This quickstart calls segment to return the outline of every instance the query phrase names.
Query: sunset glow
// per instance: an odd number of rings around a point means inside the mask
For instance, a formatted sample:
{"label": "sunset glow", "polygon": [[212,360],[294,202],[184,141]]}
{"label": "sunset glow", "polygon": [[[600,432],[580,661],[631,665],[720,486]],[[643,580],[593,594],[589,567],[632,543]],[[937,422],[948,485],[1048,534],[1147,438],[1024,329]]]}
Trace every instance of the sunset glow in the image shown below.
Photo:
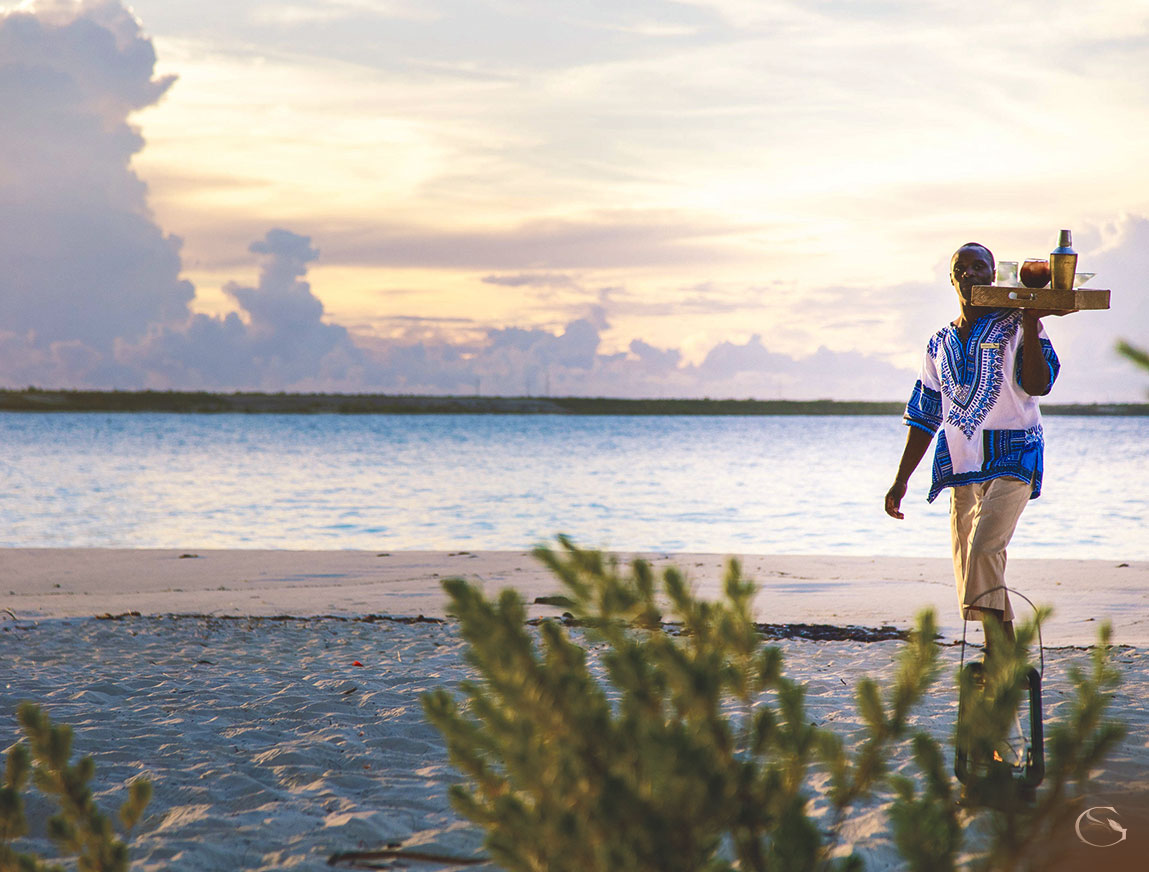
{"label": "sunset glow", "polygon": [[[0,205],[7,221],[34,208],[47,228],[87,221],[154,221],[153,237],[178,237],[176,273],[140,278],[142,289],[181,279],[190,286],[144,308],[148,321],[124,330],[115,306],[141,306],[132,294],[107,291],[99,329],[68,330],[48,320],[94,281],[118,244],[125,264],[144,256],[131,233],[11,236],[0,244],[8,278],[0,279],[0,384],[469,392],[475,379],[469,370],[403,372],[399,360],[420,346],[434,358],[491,352],[513,327],[518,358],[491,390],[519,392],[531,367],[561,367],[556,384],[576,393],[900,399],[912,384],[925,338],[954,315],[945,269],[956,245],[978,238],[1005,260],[1045,255],[1066,226],[1096,286],[1113,288],[1113,311],[1057,320],[1048,327],[1067,365],[1056,401],[1140,400],[1144,381],[1111,351],[1116,340],[1149,337],[1144,276],[1149,269],[1149,189],[1143,144],[1149,134],[1149,18],[1141,4],[945,3],[645,2],[634,4],[428,3],[304,0],[292,3],[140,0],[128,12],[115,0],[9,6],[0,43],[6,137]],[[333,333],[313,350],[317,368],[297,384],[261,376],[249,333],[232,330],[247,365],[208,376],[187,331],[194,312],[219,343],[228,312],[251,330],[251,315],[226,288],[259,283],[262,256],[248,249],[277,227],[303,238],[317,254],[286,267],[322,305],[322,323],[348,329],[341,360],[366,356],[349,368],[335,366]],[[561,361],[543,349],[584,321],[578,354]],[[74,264],[72,283],[34,272],[36,262],[64,258]],[[83,101],[66,104],[48,74],[83,80]],[[144,140],[131,149],[115,131],[127,124]],[[94,178],[105,179],[99,192],[80,196]],[[54,287],[52,299],[19,288]],[[286,354],[293,334],[279,319]],[[96,24],[79,38],[76,20]],[[76,176],[53,174],[63,160]]]}

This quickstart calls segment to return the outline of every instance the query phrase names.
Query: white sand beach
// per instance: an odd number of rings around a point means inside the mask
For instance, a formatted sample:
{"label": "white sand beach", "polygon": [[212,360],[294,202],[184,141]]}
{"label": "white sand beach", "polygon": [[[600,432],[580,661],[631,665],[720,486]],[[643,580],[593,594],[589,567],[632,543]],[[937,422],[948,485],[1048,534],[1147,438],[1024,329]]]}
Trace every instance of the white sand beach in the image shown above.
{"label": "white sand beach", "polygon": [[[407,623],[394,617],[444,618],[446,602],[436,582],[457,575],[481,581],[490,592],[512,585],[528,600],[559,592],[556,584],[527,553],[175,551],[0,549],[0,749],[15,739],[14,708],[24,698],[39,701],[54,719],[76,727],[75,750],[96,759],[98,799],[107,811],[118,805],[130,778],[151,777],[157,793],[131,844],[135,870],[257,870],[326,868],[330,854],[394,846],[466,857],[482,855],[481,834],[452,812],[445,791],[454,778],[441,737],[423,721],[419,695],[435,686],[451,686],[468,674],[456,628],[449,619]],[[1128,739],[1091,781],[1090,804],[1115,807],[1129,830],[1129,856],[1143,857],[1149,837],[1149,565],[1077,561],[1014,561],[1010,583],[1035,601],[1058,609],[1045,630],[1044,696],[1047,722],[1056,720],[1070,693],[1067,669],[1085,663],[1100,620],[1112,620],[1124,679],[1113,713],[1129,725]],[[936,607],[947,643],[961,636],[946,560],[747,556],[743,569],[763,586],[755,609],[760,622],[909,627],[921,607]],[[861,725],[851,697],[860,676],[889,677],[899,642],[781,640],[789,675],[806,684],[810,718],[848,738]],[[874,869],[899,869],[881,797],[853,813],[841,835]],[[946,677],[920,709],[916,721],[949,748],[957,697]],[[702,594],[718,591],[724,558],[719,555],[646,555],[682,567]],[[1100,855],[1069,835],[1065,869],[1085,868]],[[947,644],[948,675],[957,667],[960,647]],[[554,607],[532,606],[535,614],[558,614]],[[451,868],[421,863],[406,868]]]}
{"label": "white sand beach", "polygon": [[[488,592],[514,586],[529,604],[538,596],[559,593],[559,584],[529,552],[394,552],[247,550],[147,550],[78,548],[74,549],[0,549],[0,608],[26,618],[76,617],[137,611],[145,615],[172,614],[338,616],[373,614],[444,617],[446,600],[438,582],[456,575],[481,583]],[[962,631],[950,561],[944,558],[741,555],[743,574],[760,585],[755,614],[761,622],[910,627],[922,608],[935,608],[944,637],[959,640]],[[1008,583],[1035,603],[1056,609],[1045,629],[1046,643],[1057,646],[1093,644],[1099,621],[1110,620],[1118,643],[1149,647],[1149,562],[1126,563],[1091,560],[1010,560]],[[683,570],[699,595],[718,596],[727,556],[715,554],[618,554],[624,563],[640,555],[658,568],[673,564]],[[1028,616],[1028,607],[1018,598],[1014,604],[1020,620]],[[534,607],[535,616],[558,614],[554,608]]]}

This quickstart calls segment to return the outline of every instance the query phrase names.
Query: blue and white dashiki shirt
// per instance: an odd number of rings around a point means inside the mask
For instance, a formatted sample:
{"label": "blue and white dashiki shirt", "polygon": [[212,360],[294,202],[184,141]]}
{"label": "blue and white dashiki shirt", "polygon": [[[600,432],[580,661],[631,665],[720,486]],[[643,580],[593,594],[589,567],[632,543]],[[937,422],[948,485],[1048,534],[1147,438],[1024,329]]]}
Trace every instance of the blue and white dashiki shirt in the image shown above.
{"label": "blue and white dashiki shirt", "polygon": [[[904,423],[938,435],[928,501],[932,502],[944,488],[1008,476],[1032,483],[1031,498],[1038,498],[1041,490],[1044,440],[1038,400],[1021,387],[1022,359],[1022,311],[1002,308],[976,320],[964,346],[952,324],[935,333],[929,341],[920,375],[906,409]],[[1050,374],[1050,388],[1058,375],[1061,364],[1043,328],[1039,328],[1040,346]]]}

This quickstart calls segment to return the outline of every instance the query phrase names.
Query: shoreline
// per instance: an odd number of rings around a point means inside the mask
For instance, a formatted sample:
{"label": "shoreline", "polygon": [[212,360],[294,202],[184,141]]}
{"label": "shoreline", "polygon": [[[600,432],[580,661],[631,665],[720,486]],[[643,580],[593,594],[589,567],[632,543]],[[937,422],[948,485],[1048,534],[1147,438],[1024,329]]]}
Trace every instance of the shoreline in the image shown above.
{"label": "shoreline", "polygon": [[[168,391],[136,390],[56,390],[31,388],[22,390],[0,389],[0,412],[146,412],[196,414],[489,414],[785,416],[790,415],[903,415],[905,400],[790,400],[655,398],[632,399],[605,397],[410,395],[365,394]],[[1042,405],[1045,414],[1097,416],[1149,416],[1149,403],[1054,404]]]}
{"label": "shoreline", "polygon": [[[562,593],[561,585],[529,551],[334,551],[54,548],[0,548],[0,611],[24,620],[132,614],[315,618],[384,615],[394,618],[447,617],[447,601],[439,583],[457,575],[479,584],[489,596],[511,586],[525,599],[529,618],[559,617],[563,609],[534,600]],[[876,557],[807,555],[741,555],[742,575],[759,583],[754,619],[761,624],[910,629],[922,608],[934,608],[943,641],[961,640],[963,625],[957,610],[950,561],[944,558]],[[1101,621],[1113,622],[1113,644],[1149,648],[1149,561],[1020,559],[1009,561],[1009,585],[1039,605],[1051,605],[1055,612],[1042,628],[1045,647],[1080,647],[1094,645]],[[681,569],[700,596],[718,598],[728,555],[684,553],[618,553],[617,558],[625,565],[638,556],[649,561],[657,573],[671,564]],[[1014,597],[1019,621],[1030,611],[1023,599]],[[968,639],[980,640],[981,627],[969,626]]]}

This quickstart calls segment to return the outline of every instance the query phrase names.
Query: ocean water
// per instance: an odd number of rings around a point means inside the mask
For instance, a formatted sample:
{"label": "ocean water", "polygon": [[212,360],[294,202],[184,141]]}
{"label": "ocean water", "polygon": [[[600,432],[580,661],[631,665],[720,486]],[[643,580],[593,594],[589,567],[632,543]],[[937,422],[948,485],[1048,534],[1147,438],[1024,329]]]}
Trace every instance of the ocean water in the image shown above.
{"label": "ocean water", "polygon": [[[523,549],[565,533],[587,546],[629,550],[930,556],[948,555],[948,493],[926,504],[929,457],[918,470],[904,504],[905,522],[889,519],[881,508],[906,436],[898,417],[490,416],[336,416],[0,413],[0,545],[11,547],[264,548],[401,550],[408,549]],[[1009,552],[1015,556],[1149,560],[1149,418],[1048,417],[1045,494],[1027,508]]]}

